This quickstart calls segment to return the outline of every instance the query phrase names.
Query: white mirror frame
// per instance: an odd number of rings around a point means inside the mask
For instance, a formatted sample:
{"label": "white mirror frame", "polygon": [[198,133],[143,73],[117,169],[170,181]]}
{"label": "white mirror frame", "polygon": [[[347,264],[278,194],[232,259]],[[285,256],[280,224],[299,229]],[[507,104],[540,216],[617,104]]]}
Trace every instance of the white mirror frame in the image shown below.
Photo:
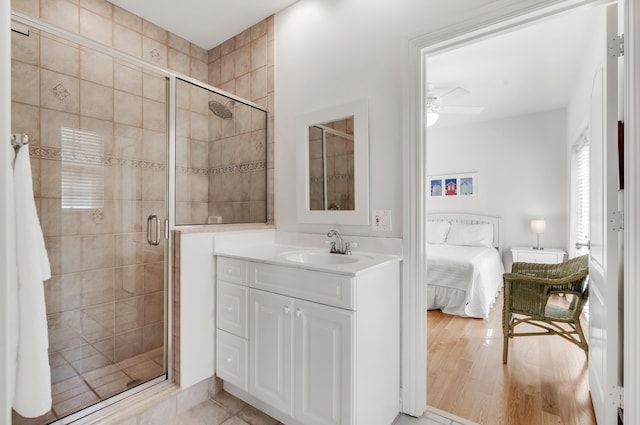
{"label": "white mirror frame", "polygon": [[[297,214],[299,222],[306,223],[357,225],[369,225],[369,178],[368,165],[369,161],[368,146],[368,104],[365,99],[312,112],[299,117],[296,127],[296,139],[301,139],[296,148]],[[309,135],[308,128],[313,125],[347,118],[353,116],[354,120],[354,210],[310,210],[309,169]]]}

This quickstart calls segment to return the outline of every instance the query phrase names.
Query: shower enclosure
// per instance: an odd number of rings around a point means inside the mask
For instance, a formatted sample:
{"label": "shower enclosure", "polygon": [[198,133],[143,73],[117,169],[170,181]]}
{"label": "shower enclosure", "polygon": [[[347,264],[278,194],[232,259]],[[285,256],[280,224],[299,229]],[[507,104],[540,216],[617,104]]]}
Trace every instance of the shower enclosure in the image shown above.
{"label": "shower enclosure", "polygon": [[172,357],[171,312],[172,298],[170,233],[175,225],[232,222],[266,222],[266,110],[189,78],[178,78],[176,74],[29,17],[14,12],[12,39],[12,132],[29,134],[34,194],[53,277],[44,283],[48,326],[53,405],[51,411],[36,419],[26,419],[13,412],[13,425],[65,424],[140,390],[172,378]]}

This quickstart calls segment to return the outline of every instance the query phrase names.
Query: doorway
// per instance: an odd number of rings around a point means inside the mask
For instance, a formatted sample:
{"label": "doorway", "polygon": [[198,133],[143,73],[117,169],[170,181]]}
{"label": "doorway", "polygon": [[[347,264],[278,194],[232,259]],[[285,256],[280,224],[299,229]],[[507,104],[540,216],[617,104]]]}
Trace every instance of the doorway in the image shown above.
{"label": "doorway", "polygon": [[[492,35],[505,28],[513,28],[519,25],[525,26],[530,25],[540,17],[546,17],[559,12],[565,12],[574,6],[562,6],[556,5],[542,11],[538,11],[532,14],[527,10],[527,14],[506,23],[504,16],[515,16],[519,13],[512,10],[501,15],[498,10],[500,6],[493,8],[493,20],[485,18],[478,18],[476,22],[466,27],[474,29],[461,36],[464,32],[459,28],[451,29],[448,33],[444,31],[436,32],[411,41],[412,48],[416,47],[411,53],[419,52],[429,54],[444,52],[478,39]],[[408,172],[411,180],[417,179],[424,182],[427,174],[419,162],[425,157],[429,158],[423,147],[409,144],[407,151],[412,159],[407,161],[411,167]],[[426,211],[421,211],[418,206],[415,220],[412,216],[407,227],[410,232],[414,230],[420,231],[426,216]],[[423,122],[424,102],[415,101],[415,107],[411,109],[410,119],[416,124]],[[425,190],[424,183],[417,183],[407,190],[412,194],[416,194],[416,198],[408,197],[412,199],[424,199]],[[421,60],[417,60],[418,55],[414,55],[410,60],[416,68],[423,68],[429,76],[424,56],[420,55]],[[419,263],[423,257],[423,253],[420,249],[408,250],[409,263],[413,260]],[[420,267],[413,268],[410,264],[408,276],[416,277],[416,281],[420,281]],[[421,126],[411,127],[416,136],[421,133],[423,140],[428,140],[427,133]],[[410,236],[407,244],[410,248],[420,244],[420,234],[416,237]],[[412,83],[417,92],[421,92],[424,88],[422,79],[418,82],[416,77]],[[411,297],[421,296],[424,288],[417,288]],[[415,339],[411,339],[412,343],[421,341],[422,335],[415,334]],[[420,400],[405,400],[415,405],[419,405]],[[410,394],[419,396],[419,385],[416,386],[417,391]],[[411,331],[418,332],[420,327],[413,327]],[[420,348],[413,352],[419,356]],[[479,31],[475,28],[486,28]],[[455,170],[459,171],[472,171],[470,170]],[[416,204],[409,201],[409,205]],[[413,138],[410,133],[409,139]],[[531,237],[527,233],[526,237]],[[416,314],[416,318],[421,315]]]}

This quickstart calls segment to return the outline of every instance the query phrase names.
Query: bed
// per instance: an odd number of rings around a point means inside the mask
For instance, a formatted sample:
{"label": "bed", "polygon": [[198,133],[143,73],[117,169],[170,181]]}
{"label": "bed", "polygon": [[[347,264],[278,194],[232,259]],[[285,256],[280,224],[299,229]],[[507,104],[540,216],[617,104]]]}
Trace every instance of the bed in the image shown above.
{"label": "bed", "polygon": [[502,219],[497,217],[456,213],[428,215],[427,234],[427,282],[426,301],[428,310],[439,309],[445,313],[465,317],[486,318],[502,288],[502,277],[504,270],[502,259]]}

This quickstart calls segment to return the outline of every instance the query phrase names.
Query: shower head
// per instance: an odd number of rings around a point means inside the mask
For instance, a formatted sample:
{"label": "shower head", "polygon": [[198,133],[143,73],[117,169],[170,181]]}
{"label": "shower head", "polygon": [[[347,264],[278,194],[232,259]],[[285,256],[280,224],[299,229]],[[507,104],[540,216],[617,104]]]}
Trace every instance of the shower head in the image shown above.
{"label": "shower head", "polygon": [[233,115],[231,111],[227,105],[232,107],[235,103],[234,101],[230,100],[223,104],[215,100],[211,100],[208,104],[209,108],[213,114],[223,119],[227,120],[231,119]]}

